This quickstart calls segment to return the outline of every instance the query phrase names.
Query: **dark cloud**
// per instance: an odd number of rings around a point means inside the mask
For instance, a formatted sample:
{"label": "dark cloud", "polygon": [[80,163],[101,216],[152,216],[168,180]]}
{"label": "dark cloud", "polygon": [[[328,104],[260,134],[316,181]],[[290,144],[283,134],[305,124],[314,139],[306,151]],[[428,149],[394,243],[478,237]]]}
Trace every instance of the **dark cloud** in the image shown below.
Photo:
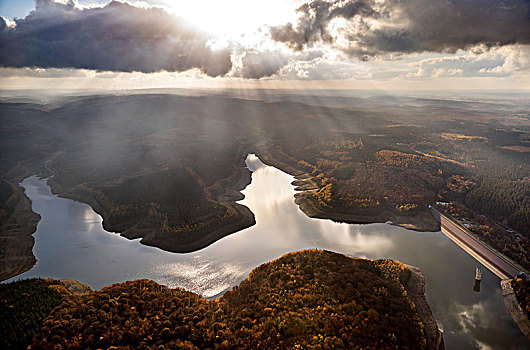
{"label": "dark cloud", "polygon": [[368,3],[363,0],[351,1],[352,2],[315,0],[300,7],[296,10],[301,14],[296,28],[290,23],[285,25],[271,28],[271,35],[273,40],[284,42],[294,49],[301,50],[306,44],[318,41],[331,42],[333,39],[328,30],[328,25],[331,20],[338,17],[349,19],[357,15],[364,17],[376,16],[377,14]]}
{"label": "dark cloud", "polygon": [[17,19],[15,28],[6,27],[4,19],[0,20],[0,67],[76,68],[128,72],[184,71],[193,68],[198,68],[208,75],[213,76],[225,75],[232,67],[229,49],[214,50],[207,44],[212,38],[192,27],[183,20],[172,15],[159,8],[139,8],[126,3],[114,1],[103,7],[81,9],[71,0],[66,3],[61,3],[50,0],[36,0],[36,9],[23,19]]}
{"label": "dark cloud", "polygon": [[[368,56],[391,53],[432,52],[454,52],[459,49],[467,49],[479,44],[489,47],[511,44],[530,44],[530,0],[508,0],[504,1],[492,0],[388,0],[384,1],[366,0],[316,0],[303,5],[298,9],[300,16],[296,28],[290,23],[270,29],[272,39],[286,44],[295,50],[301,50],[316,43],[321,42],[333,45],[351,55],[365,60]],[[343,18],[348,23],[347,27],[341,30],[342,41],[339,45],[335,37],[330,33],[329,25],[333,20]]]}
{"label": "dark cloud", "polygon": [[241,60],[242,63],[241,76],[245,78],[257,79],[274,75],[284,66],[288,63],[288,58],[277,52],[265,51],[260,52],[256,51],[247,51]]}

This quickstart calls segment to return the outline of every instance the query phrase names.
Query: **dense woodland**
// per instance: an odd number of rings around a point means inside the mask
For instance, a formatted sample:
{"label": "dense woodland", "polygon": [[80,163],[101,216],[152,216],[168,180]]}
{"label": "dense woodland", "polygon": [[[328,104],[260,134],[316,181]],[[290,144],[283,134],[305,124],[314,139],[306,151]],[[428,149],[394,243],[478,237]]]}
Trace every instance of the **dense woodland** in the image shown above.
{"label": "dense woodland", "polygon": [[[471,209],[508,225],[527,236],[530,234],[530,160],[527,154],[498,148],[485,138],[467,140],[462,134],[452,134],[455,139],[447,139],[430,130],[417,129],[416,133],[403,137],[400,126],[380,128],[371,135],[351,135],[348,139],[341,135],[314,140],[303,140],[299,144],[286,145],[284,149],[289,156],[301,158],[296,167],[310,175],[319,188],[311,197],[318,206],[334,211],[365,214],[369,215],[389,211],[403,215],[412,214],[425,209],[436,201],[454,200],[466,205]],[[520,144],[520,136],[511,141]]]}
{"label": "dense woodland", "polygon": [[39,279],[29,279],[0,285],[0,348],[5,349],[26,349],[31,342],[34,335],[40,328],[44,320],[51,312],[56,307],[60,304],[64,297],[68,293],[64,288],[51,282]]}
{"label": "dense woodland", "polygon": [[106,349],[111,347],[127,349],[225,349],[234,348],[257,349],[357,349],[381,348],[392,349],[426,349],[424,329],[413,304],[408,298],[402,283],[406,281],[410,272],[402,264],[391,261],[372,261],[351,258],[327,251],[307,250],[289,254],[255,269],[246,280],[217,300],[208,301],[193,293],[178,289],[171,289],[148,280],[141,280],[116,284],[90,294],[70,295],[50,315],[34,338],[31,349],[54,349],[58,348],[81,349]]}
{"label": "dense woodland", "polygon": [[445,187],[447,182],[453,181],[457,177],[468,173],[465,167],[451,162],[425,156],[410,150],[404,152],[403,147],[389,147],[382,142],[375,142],[371,136],[358,138],[354,146],[349,139],[329,139],[313,141],[307,145],[302,144],[290,152],[305,158],[298,163],[299,167],[313,175],[319,189],[312,197],[319,206],[342,212],[366,214],[376,214],[386,210],[405,215],[414,213],[425,208],[437,200],[437,194]]}

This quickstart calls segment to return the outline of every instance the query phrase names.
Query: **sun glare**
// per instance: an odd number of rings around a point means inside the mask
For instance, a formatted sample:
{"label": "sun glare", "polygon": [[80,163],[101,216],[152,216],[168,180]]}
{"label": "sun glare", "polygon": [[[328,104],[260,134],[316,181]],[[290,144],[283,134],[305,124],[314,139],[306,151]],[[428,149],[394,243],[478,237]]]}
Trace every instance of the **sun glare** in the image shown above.
{"label": "sun glare", "polygon": [[206,0],[198,2],[190,1],[174,1],[166,0],[165,5],[169,11],[178,16],[182,16],[199,28],[215,35],[220,38],[236,41],[247,44],[252,44],[252,39],[257,37],[256,33],[266,26],[278,25],[296,21],[296,15],[295,11],[301,0],[270,0],[266,1],[258,0],[228,0],[224,1],[212,0]]}

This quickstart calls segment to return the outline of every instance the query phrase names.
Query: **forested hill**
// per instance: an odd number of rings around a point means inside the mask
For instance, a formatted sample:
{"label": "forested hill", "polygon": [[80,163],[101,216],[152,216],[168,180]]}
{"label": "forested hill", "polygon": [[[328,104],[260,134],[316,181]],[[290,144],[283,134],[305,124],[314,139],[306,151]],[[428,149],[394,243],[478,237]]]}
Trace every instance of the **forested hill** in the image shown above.
{"label": "forested hill", "polygon": [[336,349],[420,349],[433,348],[433,344],[428,344],[424,325],[405,289],[412,272],[400,263],[387,260],[373,261],[351,258],[333,252],[317,250],[307,250],[289,254],[256,268],[247,279],[217,300],[209,301],[193,293],[180,289],[171,289],[148,280],[141,280],[116,284],[88,294],[67,296],[61,304],[53,310],[33,339],[32,349],[107,349],[111,347],[126,349]]}

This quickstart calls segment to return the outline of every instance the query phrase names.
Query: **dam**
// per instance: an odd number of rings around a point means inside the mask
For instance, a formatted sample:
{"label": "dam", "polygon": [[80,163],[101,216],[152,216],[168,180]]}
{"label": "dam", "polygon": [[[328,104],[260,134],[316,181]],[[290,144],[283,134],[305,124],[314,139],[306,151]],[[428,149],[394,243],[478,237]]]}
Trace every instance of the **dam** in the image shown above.
{"label": "dam", "polygon": [[[442,232],[464,250],[501,279],[500,285],[501,285],[503,299],[505,306],[515,323],[524,335],[530,339],[530,321],[526,314],[517,300],[512,285],[512,281],[523,273],[528,280],[530,276],[528,271],[511,260],[480,241],[472,233],[448,216],[441,213],[430,205],[432,214],[440,223]],[[475,280],[474,292],[480,292],[480,281],[477,281],[479,274],[479,268],[477,268],[477,277]],[[482,271],[480,271],[480,276],[482,275]]]}
{"label": "dam", "polygon": [[441,224],[441,231],[448,237],[482,264],[496,275],[502,280],[515,278],[522,272],[526,274],[528,279],[529,274],[527,270],[517,264],[477,239],[474,235],[451,218],[441,213],[433,207],[429,206],[433,215]]}

